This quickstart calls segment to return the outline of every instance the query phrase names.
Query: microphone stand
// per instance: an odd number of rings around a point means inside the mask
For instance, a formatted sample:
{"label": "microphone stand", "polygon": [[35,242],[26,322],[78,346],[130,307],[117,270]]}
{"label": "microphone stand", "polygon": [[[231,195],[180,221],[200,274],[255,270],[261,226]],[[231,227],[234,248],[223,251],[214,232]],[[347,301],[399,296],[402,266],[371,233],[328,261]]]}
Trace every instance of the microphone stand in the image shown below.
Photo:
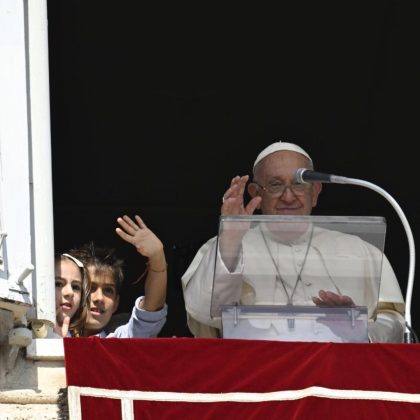
{"label": "microphone stand", "polygon": [[330,175],[330,180],[325,182],[356,185],[368,188],[375,191],[387,199],[396,211],[401,220],[407,236],[409,249],[409,264],[407,288],[405,302],[406,306],[405,315],[405,322],[404,343],[413,343],[413,334],[411,326],[411,305],[414,282],[415,262],[415,250],[414,239],[411,228],[405,215],[400,206],[392,196],[384,190],[376,185],[370,182],[358,179],[343,177],[342,176]]}

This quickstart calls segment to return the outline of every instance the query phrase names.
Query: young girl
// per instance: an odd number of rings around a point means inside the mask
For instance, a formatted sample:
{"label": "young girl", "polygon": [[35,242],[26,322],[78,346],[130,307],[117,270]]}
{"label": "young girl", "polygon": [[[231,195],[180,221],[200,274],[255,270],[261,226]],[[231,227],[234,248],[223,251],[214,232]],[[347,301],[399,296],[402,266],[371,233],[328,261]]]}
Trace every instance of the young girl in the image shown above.
{"label": "young girl", "polygon": [[55,291],[56,313],[56,324],[54,328],[55,333],[61,336],[71,335],[76,336],[83,335],[83,331],[86,321],[88,309],[88,298],[87,281],[83,264],[76,258],[69,254],[61,254],[56,256],[55,261]]}

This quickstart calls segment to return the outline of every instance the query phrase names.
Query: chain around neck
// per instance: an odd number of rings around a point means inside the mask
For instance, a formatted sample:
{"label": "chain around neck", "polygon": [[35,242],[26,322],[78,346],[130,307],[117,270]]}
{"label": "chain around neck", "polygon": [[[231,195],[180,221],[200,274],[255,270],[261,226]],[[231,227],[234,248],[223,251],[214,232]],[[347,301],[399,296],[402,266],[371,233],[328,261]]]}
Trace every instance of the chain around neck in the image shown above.
{"label": "chain around neck", "polygon": [[287,305],[293,305],[293,297],[296,291],[298,285],[302,280],[302,273],[305,266],[310,247],[312,242],[314,228],[312,224],[309,240],[304,258],[300,270],[297,274],[297,277],[291,294],[289,295],[286,285],[285,281],[281,275],[279,267],[272,253],[263,230],[261,229],[262,236],[267,249],[273,264],[277,273],[276,278],[281,284],[283,288],[287,298]]}

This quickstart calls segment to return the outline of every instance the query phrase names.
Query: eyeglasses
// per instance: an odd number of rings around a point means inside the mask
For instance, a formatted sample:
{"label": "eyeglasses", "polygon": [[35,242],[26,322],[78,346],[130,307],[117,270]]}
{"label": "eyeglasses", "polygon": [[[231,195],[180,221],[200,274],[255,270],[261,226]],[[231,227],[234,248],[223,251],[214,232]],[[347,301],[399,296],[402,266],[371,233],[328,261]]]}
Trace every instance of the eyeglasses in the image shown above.
{"label": "eyeglasses", "polygon": [[303,183],[301,184],[294,184],[288,185],[277,182],[272,182],[264,186],[254,182],[256,185],[269,194],[281,196],[288,188],[296,196],[303,196],[310,186],[310,184]]}

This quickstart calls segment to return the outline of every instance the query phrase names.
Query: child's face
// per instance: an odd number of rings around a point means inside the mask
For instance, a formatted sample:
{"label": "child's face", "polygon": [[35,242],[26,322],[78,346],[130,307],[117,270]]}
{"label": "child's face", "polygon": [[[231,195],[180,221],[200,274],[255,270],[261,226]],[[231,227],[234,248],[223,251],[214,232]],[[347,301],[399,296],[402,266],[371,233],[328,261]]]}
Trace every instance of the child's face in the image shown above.
{"label": "child's face", "polygon": [[72,317],[79,308],[81,300],[82,282],[82,275],[79,267],[73,262],[67,259],[62,259],[55,264],[55,290],[56,312],[56,318],[58,325],[62,325],[64,317],[67,316]]}
{"label": "child's face", "polygon": [[94,267],[88,267],[88,269],[91,281],[90,302],[90,308],[87,319],[86,330],[87,335],[93,335],[102,331],[110,320],[113,314],[117,309],[119,300],[114,277],[109,273],[100,273],[96,274]]}

